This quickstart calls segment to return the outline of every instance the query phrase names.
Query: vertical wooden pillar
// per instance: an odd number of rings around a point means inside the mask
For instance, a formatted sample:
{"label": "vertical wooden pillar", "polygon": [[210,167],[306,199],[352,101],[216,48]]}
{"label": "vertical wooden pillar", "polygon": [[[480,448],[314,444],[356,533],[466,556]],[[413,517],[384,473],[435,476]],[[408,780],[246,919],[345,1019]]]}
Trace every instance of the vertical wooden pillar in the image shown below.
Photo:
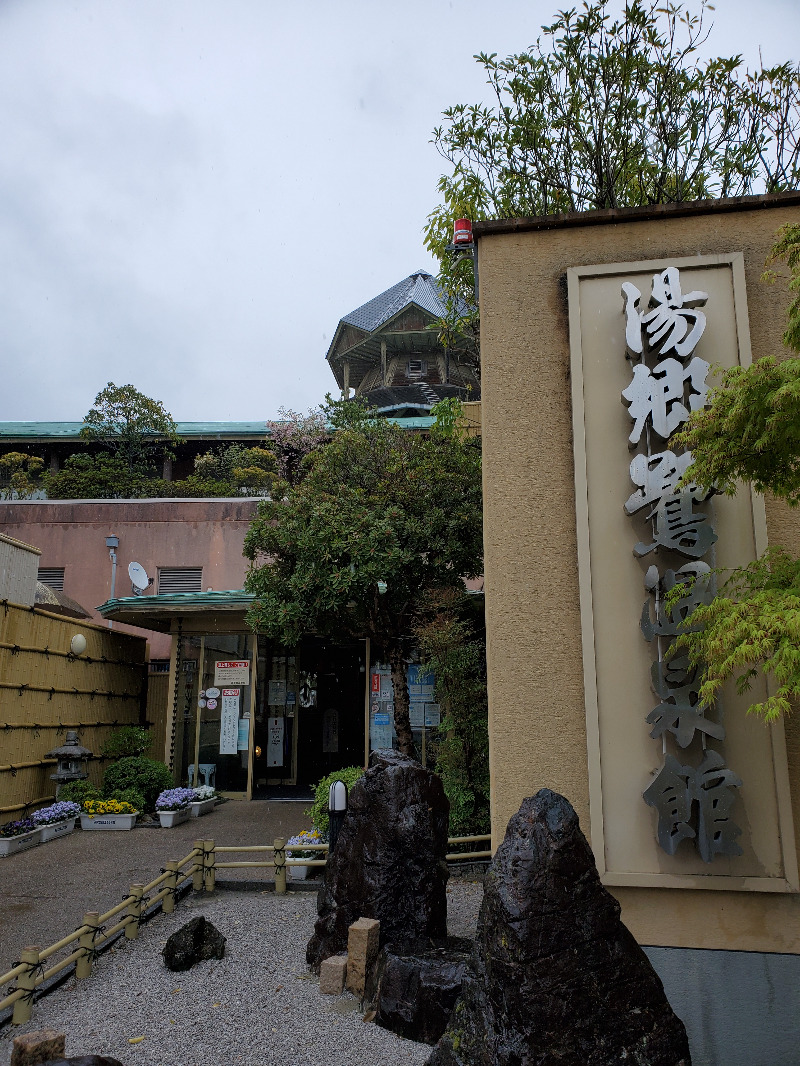
{"label": "vertical wooden pillar", "polygon": [[126,913],[134,919],[125,928],[125,937],[132,940],[138,938],[139,924],[143,908],[143,884],[132,884],[130,888],[129,894],[131,898]]}
{"label": "vertical wooden pillar", "polygon": [[25,995],[14,1003],[12,1022],[13,1026],[27,1023],[30,1019],[32,1014],[33,994],[36,986],[37,972],[39,968],[39,946],[30,946],[23,949],[20,956],[20,963],[27,965],[27,970],[17,978],[17,988],[25,991]]}
{"label": "vertical wooden pillar", "polygon": [[387,383],[387,358],[386,341],[381,339],[381,380],[384,387]]}
{"label": "vertical wooden pillar", "polygon": [[282,838],[274,838],[275,885],[275,890],[276,894],[286,894],[287,888],[287,878],[285,860],[285,840]]}
{"label": "vertical wooden pillar", "polygon": [[99,923],[99,912],[88,912],[84,915],[83,924],[87,929],[81,935],[79,943],[84,953],[77,959],[75,974],[77,978],[87,978],[91,976],[95,946],[95,940],[97,935]]}

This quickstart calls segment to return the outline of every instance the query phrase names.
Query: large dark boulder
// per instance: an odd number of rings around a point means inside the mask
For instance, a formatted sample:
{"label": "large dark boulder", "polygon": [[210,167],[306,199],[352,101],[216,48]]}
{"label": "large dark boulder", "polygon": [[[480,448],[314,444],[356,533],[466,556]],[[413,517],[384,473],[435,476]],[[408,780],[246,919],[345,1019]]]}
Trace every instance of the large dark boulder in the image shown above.
{"label": "large dark boulder", "polygon": [[169,937],[162,952],[165,965],[169,970],[179,972],[187,970],[201,960],[220,959],[224,956],[226,939],[215,927],[202,916],[198,916],[187,923]]}
{"label": "large dark boulder", "polygon": [[430,1066],[612,1066],[690,1066],[690,1055],[684,1026],[668,1005],[660,980],[640,947],[620,920],[620,905],[601,885],[590,847],[580,830],[576,813],[565,798],[545,789],[525,801],[509,823],[506,835],[487,874],[475,948],[448,1028],[428,1061]]}
{"label": "large dark boulder", "polygon": [[386,945],[379,954],[373,980],[377,987],[374,1006],[376,1023],[408,1039],[434,1045],[444,1033],[448,1020],[461,991],[462,980],[472,949],[472,940],[451,937],[441,941],[425,941],[402,946]]}
{"label": "large dark boulder", "polygon": [[368,770],[351,789],[348,808],[333,855],[329,858],[317,900],[318,918],[307,948],[307,963],[316,970],[324,959],[347,950],[348,926],[361,917],[380,920],[380,945],[446,936],[446,884],[448,877],[446,861],[449,806],[440,778],[411,758],[390,750],[373,751]]}

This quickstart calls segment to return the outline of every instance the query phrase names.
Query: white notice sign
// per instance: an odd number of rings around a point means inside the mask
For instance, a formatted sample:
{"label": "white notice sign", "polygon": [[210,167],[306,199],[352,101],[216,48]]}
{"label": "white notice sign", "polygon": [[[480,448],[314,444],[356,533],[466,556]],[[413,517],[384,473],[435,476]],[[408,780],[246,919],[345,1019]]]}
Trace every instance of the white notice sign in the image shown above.
{"label": "white notice sign", "polygon": [[250,680],[250,661],[245,659],[240,661],[215,661],[215,686],[236,685],[248,685]]}
{"label": "white notice sign", "polygon": [[279,767],[283,765],[284,721],[284,717],[269,717],[268,722],[267,767]]}
{"label": "white notice sign", "polygon": [[240,694],[240,688],[222,689],[222,700],[220,726],[220,741],[219,754],[236,754],[238,749],[238,729]]}

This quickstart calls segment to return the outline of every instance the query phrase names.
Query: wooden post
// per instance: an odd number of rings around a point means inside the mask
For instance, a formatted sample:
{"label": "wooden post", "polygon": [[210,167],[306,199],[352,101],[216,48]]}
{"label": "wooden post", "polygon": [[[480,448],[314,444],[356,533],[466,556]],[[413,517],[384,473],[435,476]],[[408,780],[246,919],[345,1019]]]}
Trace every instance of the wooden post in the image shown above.
{"label": "wooden post", "polygon": [[382,338],[381,343],[381,382],[384,387],[387,383],[387,349],[386,340]]}
{"label": "wooden post", "polygon": [[195,866],[193,872],[193,891],[198,892],[203,891],[205,884],[205,841],[201,839],[194,841],[194,848],[201,853],[195,859]]}
{"label": "wooden post", "polygon": [[210,839],[205,841],[205,851],[206,891],[211,892],[215,891],[216,861],[216,856],[214,840]]}
{"label": "wooden post", "polygon": [[285,840],[282,838],[274,838],[275,885],[275,890],[276,894],[286,894],[287,890],[287,878],[285,860]]}
{"label": "wooden post", "polygon": [[134,919],[125,928],[125,937],[130,940],[138,938],[139,923],[143,908],[143,890],[144,886],[141,884],[132,884],[129,891],[130,901],[126,913]]}
{"label": "wooden post", "polygon": [[12,1025],[26,1024],[32,1016],[33,994],[36,985],[37,971],[39,967],[39,946],[30,946],[23,949],[20,956],[20,962],[27,965],[27,970],[17,978],[17,988],[25,991],[26,995],[16,1001],[13,1006]]}
{"label": "wooden post", "polygon": [[178,861],[171,860],[166,863],[166,871],[169,873],[165,883],[165,888],[169,889],[169,892],[162,901],[162,912],[168,914],[174,912],[176,896],[179,865]]}
{"label": "wooden post", "polygon": [[99,912],[88,912],[84,915],[83,924],[87,929],[80,937],[80,946],[83,950],[83,954],[76,960],[75,978],[87,978],[91,976],[96,937],[99,924]]}

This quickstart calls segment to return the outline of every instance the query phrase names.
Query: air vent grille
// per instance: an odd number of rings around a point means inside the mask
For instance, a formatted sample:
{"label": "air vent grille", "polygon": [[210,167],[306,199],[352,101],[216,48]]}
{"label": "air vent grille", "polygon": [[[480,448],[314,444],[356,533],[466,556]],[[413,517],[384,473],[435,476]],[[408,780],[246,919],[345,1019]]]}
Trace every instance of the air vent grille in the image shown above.
{"label": "air vent grille", "polygon": [[202,567],[176,567],[172,568],[159,568],[158,575],[158,594],[193,593],[202,591]]}

